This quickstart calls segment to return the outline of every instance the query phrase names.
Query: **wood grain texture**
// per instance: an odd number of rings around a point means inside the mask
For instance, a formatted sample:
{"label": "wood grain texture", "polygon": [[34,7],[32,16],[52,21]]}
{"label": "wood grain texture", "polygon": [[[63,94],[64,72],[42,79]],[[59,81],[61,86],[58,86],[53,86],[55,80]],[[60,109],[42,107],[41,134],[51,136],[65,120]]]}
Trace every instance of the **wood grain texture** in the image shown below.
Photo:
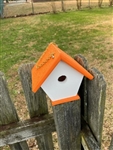
{"label": "wood grain texture", "polygon": [[79,63],[93,75],[94,75],[94,79],[92,80],[88,80],[88,79],[84,77],[80,88],[79,93],[81,100],[81,107],[82,115],[84,118],[88,123],[95,137],[99,144],[99,146],[101,145],[102,131],[103,126],[104,112],[105,107],[106,91],[106,83],[104,78],[102,74],[96,69],[95,68],[89,69],[87,60],[82,56],[81,55],[77,55],[75,58],[75,60]]}
{"label": "wood grain texture", "polygon": [[88,93],[88,123],[93,133],[99,144],[100,145],[101,145],[102,133],[103,125],[104,113],[105,107],[106,91],[106,83],[104,77],[97,69],[93,68],[89,71],[94,75],[94,79],[90,81],[89,80],[87,81]]}
{"label": "wood grain texture", "polygon": [[[13,143],[15,143],[27,140],[28,139],[34,137],[38,137],[39,135],[39,137],[44,134],[45,135],[49,134],[50,132],[54,132],[56,130],[55,127],[53,116],[52,114],[50,115],[46,115],[42,117],[43,116],[39,117],[38,117],[24,121],[16,122],[18,123],[13,123],[8,125],[2,126],[0,128],[0,147],[8,144],[13,144],[15,145],[11,145],[12,149],[19,147],[18,148],[22,147],[20,148],[23,150],[27,150],[26,147],[25,143],[24,142],[20,143],[19,144],[18,146]],[[47,137],[46,141],[48,139]]]}
{"label": "wood grain texture", "polygon": [[[3,73],[1,71],[0,74],[0,84],[1,82],[0,87],[0,127],[4,125],[16,122],[20,121],[19,120],[19,119],[17,115],[16,110],[10,97],[9,94],[6,81]],[[26,142],[24,141],[21,146],[21,143],[17,143],[10,147],[12,149],[10,150],[15,150],[19,149],[20,150],[24,150],[26,147],[26,150],[28,150],[28,147]],[[8,144],[7,141],[6,139],[6,144]]]}
{"label": "wood grain texture", "polygon": [[[88,107],[87,95],[88,91],[87,90],[87,80],[89,80],[85,77],[84,77],[82,82],[78,93],[81,99],[81,114],[87,122],[88,112],[87,105]],[[75,60],[87,70],[88,70],[88,62],[85,57],[84,57],[81,55],[76,55],[74,58]]]}
{"label": "wood grain texture", "polygon": [[83,127],[81,133],[81,141],[84,148],[84,150],[101,150],[100,145],[99,147],[98,143],[92,133],[89,127],[88,128],[88,124],[83,120],[82,121]]}
{"label": "wood grain texture", "polygon": [[32,92],[32,83],[31,74],[31,70],[34,64],[23,64],[25,65],[21,65],[19,69],[19,73],[22,85],[24,92],[24,93],[26,100],[29,112],[29,114],[31,118],[42,115],[48,113],[47,102],[46,95],[41,88],[35,93]]}
{"label": "wood grain texture", "polygon": [[[19,70],[19,74],[21,78],[21,81],[22,85],[25,95],[26,99],[29,112],[31,118],[47,114],[48,113],[48,109],[46,95],[42,89],[41,88],[35,93],[32,92],[32,85],[31,74],[31,70],[34,65],[35,64],[30,64],[25,64],[20,67]],[[53,150],[54,148],[53,149],[52,134],[50,133],[46,133],[48,134],[42,135],[41,136],[36,138],[38,143],[39,149],[42,150]]]}
{"label": "wood grain texture", "polygon": [[25,150],[29,149],[27,144],[23,141],[24,142],[20,142],[18,145],[18,143],[14,144],[11,144],[10,147],[11,150]]}
{"label": "wood grain texture", "polygon": [[16,112],[15,108],[9,95],[9,94],[6,81],[3,73],[1,71],[0,73],[0,125],[3,125],[8,124],[13,122],[17,122],[19,119]]}
{"label": "wood grain texture", "polygon": [[77,101],[69,102],[64,104],[53,106],[54,117],[55,121],[56,128],[58,136],[58,141],[60,149],[61,150],[76,150],[74,149],[80,150],[81,145],[80,142],[80,135],[81,125],[81,121],[80,104],[80,100],[75,100]]}

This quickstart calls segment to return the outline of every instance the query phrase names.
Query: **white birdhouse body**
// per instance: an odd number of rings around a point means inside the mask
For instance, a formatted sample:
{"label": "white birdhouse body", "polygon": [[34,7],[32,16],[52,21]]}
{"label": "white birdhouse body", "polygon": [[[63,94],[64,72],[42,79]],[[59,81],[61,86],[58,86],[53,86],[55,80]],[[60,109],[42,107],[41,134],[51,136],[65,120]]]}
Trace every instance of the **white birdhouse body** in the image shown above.
{"label": "white birdhouse body", "polygon": [[60,100],[66,98],[76,96],[78,92],[79,88],[83,78],[83,75],[73,68],[63,61],[60,61],[51,73],[44,82],[41,86],[44,91],[45,91],[52,101]]}

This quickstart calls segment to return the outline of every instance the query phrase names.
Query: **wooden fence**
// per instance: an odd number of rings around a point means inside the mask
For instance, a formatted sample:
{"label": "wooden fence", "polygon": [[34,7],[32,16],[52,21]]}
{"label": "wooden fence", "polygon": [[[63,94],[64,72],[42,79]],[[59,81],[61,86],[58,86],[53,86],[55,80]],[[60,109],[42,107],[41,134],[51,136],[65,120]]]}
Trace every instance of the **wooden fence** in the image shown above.
{"label": "wooden fence", "polygon": [[[4,1],[4,5],[0,4],[1,5],[0,8],[2,8],[1,11],[1,17],[4,18],[15,17],[19,17],[31,15],[45,14],[48,13],[58,13],[64,11],[62,12],[71,11],[69,10],[75,11],[80,9],[84,9],[83,10],[87,8],[92,9],[90,8],[100,7],[104,8],[105,7],[112,7],[113,3],[113,0],[80,0],[39,0],[36,2],[37,0],[20,0],[12,1],[14,0],[9,0],[9,3],[5,3],[5,1]],[[3,0],[0,0],[2,2]],[[25,2],[27,1],[27,3]],[[39,2],[40,1],[42,2]],[[44,2],[45,1],[47,2]]]}
{"label": "wooden fence", "polygon": [[81,100],[70,102],[64,104],[53,106],[53,113],[51,114],[48,113],[48,108],[46,95],[41,88],[35,94],[31,90],[31,70],[34,64],[26,64],[22,65],[19,69],[19,73],[26,100],[28,109],[29,111],[30,119],[22,121],[19,121],[19,118],[13,103],[9,95],[7,84],[3,73],[0,71],[0,81],[1,85],[0,90],[0,147],[7,145],[9,145],[11,150],[28,150],[29,148],[26,141],[34,136],[37,141],[39,150],[53,150],[54,148],[52,136],[52,132],[57,131],[59,148],[61,150],[79,150],[83,149],[88,150],[101,150],[101,145],[102,131],[104,114],[106,91],[106,83],[102,74],[98,70],[94,68],[90,69],[88,67],[87,61],[82,55],[78,55],[74,59],[76,60],[94,75],[94,80],[90,81],[84,77],[82,84],[80,88],[79,93]]}

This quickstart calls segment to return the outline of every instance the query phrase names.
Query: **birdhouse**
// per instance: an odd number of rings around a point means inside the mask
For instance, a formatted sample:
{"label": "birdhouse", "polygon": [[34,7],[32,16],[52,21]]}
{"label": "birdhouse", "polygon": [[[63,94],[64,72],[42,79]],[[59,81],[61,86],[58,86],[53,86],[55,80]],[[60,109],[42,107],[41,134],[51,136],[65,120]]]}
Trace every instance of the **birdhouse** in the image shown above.
{"label": "birdhouse", "polygon": [[79,98],[78,94],[77,94],[81,84],[82,80],[84,76],[91,80],[93,79],[93,76],[84,68],[77,62],[72,58],[52,43],[49,44],[49,45],[38,61],[34,66],[32,70],[32,91],[35,92],[41,87],[49,97],[51,99],[52,105],[56,105],[71,101],[78,100]]}

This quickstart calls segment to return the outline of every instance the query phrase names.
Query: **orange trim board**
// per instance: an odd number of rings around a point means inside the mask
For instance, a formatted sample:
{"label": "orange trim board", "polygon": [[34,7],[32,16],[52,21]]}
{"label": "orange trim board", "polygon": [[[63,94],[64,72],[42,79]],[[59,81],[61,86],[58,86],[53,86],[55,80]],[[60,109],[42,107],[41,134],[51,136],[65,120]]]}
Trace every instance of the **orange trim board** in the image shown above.
{"label": "orange trim board", "polygon": [[92,80],[94,77],[84,68],[75,60],[70,56],[66,54],[66,53],[62,51],[61,54],[61,59],[66,63],[82,74],[89,79]]}
{"label": "orange trim board", "polygon": [[[57,50],[55,45],[51,43],[49,45],[44,52],[40,58],[37,62],[32,69],[32,91],[35,92],[37,91],[49,75],[61,59],[59,51]],[[51,57],[50,56],[55,56],[50,58],[52,59],[47,59]],[[37,67],[37,66],[42,66],[38,68]]]}
{"label": "orange trim board", "polygon": [[80,99],[79,95],[77,95],[75,96],[66,98],[54,101],[51,100],[52,106],[53,106],[65,103],[77,100],[81,100]]}

